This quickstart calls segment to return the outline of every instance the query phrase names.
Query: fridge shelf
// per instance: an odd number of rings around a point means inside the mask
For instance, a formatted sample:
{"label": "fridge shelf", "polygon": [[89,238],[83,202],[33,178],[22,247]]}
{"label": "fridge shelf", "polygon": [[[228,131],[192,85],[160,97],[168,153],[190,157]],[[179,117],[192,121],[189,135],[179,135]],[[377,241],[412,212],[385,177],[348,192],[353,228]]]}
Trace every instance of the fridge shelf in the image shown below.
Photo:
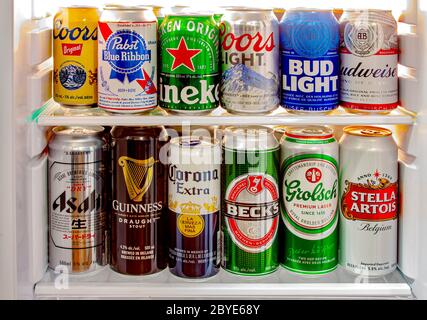
{"label": "fridge shelf", "polygon": [[98,108],[65,108],[51,100],[41,108],[35,111],[27,120],[31,122],[35,122],[40,126],[81,125],[96,125],[111,126],[120,125],[125,126],[148,125],[156,125],[177,126],[185,124],[203,126],[223,125],[227,126],[232,125],[308,125],[312,124],[335,125],[395,125],[400,124],[411,125],[415,122],[415,117],[403,108],[399,108],[388,115],[359,115],[346,113],[341,107],[328,116],[304,115],[297,115],[291,114],[280,108],[272,114],[263,116],[255,115],[240,116],[227,113],[224,109],[219,108],[209,115],[182,116],[169,114],[160,108],[158,108],[148,114],[142,115],[112,115]]}
{"label": "fridge shelf", "polygon": [[144,299],[171,298],[227,299],[246,298],[252,299],[261,298],[308,298],[312,297],[323,298],[396,298],[409,299],[413,298],[410,287],[398,270],[385,277],[377,278],[360,278],[339,268],[331,273],[320,277],[295,275],[282,268],[269,276],[248,278],[233,275],[223,270],[216,276],[208,280],[202,281],[192,281],[180,279],[172,276],[168,270],[152,276],[140,277],[131,277],[118,274],[107,267],[93,274],[69,276],[48,271],[43,280],[38,283],[35,288],[35,294],[38,299],[101,298]]}

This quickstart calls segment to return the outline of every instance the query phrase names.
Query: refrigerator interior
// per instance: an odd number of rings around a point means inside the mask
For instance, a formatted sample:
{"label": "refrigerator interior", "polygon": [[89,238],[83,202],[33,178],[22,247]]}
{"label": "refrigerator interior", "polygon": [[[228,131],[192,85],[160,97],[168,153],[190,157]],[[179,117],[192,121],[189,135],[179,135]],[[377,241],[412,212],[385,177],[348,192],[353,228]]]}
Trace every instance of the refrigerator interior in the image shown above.
{"label": "refrigerator interior", "polygon": [[[424,251],[427,246],[427,220],[422,203],[423,195],[427,194],[427,187],[421,182],[427,180],[427,123],[426,114],[427,88],[425,75],[427,71],[427,39],[427,1],[405,0],[393,1],[394,14],[399,19],[400,47],[400,94],[401,108],[386,116],[378,115],[362,116],[346,114],[340,110],[329,116],[306,116],[290,115],[281,109],[272,115],[260,117],[248,116],[236,117],[219,110],[210,116],[184,117],[155,115],[145,116],[112,116],[96,109],[89,115],[79,116],[79,112],[61,108],[52,101],[52,39],[51,34],[52,16],[59,5],[75,5],[82,1],[2,0],[0,6],[0,28],[3,32],[5,41],[0,52],[0,76],[1,88],[0,131],[3,138],[3,150],[0,156],[2,182],[0,186],[0,195],[3,206],[0,230],[0,284],[0,297],[29,299],[106,298],[325,298],[427,298],[427,256]],[[383,125],[392,129],[400,150],[400,184],[401,206],[399,219],[398,270],[386,277],[369,279],[351,275],[339,268],[326,276],[316,277],[296,275],[282,269],[270,276],[258,278],[244,278],[221,271],[219,275],[206,281],[188,281],[175,278],[166,270],[156,275],[145,277],[130,277],[116,274],[107,267],[93,274],[69,276],[47,269],[48,254],[47,195],[47,157],[45,153],[51,126],[68,125],[180,125],[184,122],[188,125],[205,125],[260,124],[265,125],[322,124],[334,126],[338,135],[343,126],[353,124]],[[276,7],[294,7],[306,4],[318,7],[323,1],[281,1],[271,0],[264,3]],[[153,4],[192,4],[188,1],[153,1]],[[256,6],[256,1],[233,1],[233,4],[252,4]],[[339,7],[351,1],[327,1]],[[85,1],[85,3],[101,5],[104,1]],[[210,1],[197,1],[201,8]],[[383,5],[391,5],[391,1],[377,1]],[[230,4],[226,1],[215,1],[217,5]],[[125,3],[133,4],[139,1],[126,0]]]}

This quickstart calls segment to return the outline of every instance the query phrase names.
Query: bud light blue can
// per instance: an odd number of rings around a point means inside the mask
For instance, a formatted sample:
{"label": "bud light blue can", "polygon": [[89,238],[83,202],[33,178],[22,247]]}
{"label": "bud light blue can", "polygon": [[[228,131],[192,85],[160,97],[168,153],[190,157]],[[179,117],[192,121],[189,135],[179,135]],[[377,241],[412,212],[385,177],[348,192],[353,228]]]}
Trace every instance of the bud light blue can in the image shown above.
{"label": "bud light blue can", "polygon": [[290,113],[314,113],[318,114],[327,113],[339,107],[339,24],[331,10],[304,9],[298,8],[287,11],[280,24],[281,69],[282,73],[282,84],[281,103]]}

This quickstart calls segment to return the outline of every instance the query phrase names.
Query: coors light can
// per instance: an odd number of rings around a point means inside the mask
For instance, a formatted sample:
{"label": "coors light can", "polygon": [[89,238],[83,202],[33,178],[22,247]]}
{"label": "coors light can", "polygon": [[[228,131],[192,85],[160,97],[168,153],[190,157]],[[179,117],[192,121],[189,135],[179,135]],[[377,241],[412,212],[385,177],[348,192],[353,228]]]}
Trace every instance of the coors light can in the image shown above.
{"label": "coors light can", "polygon": [[344,268],[354,273],[365,276],[382,276],[395,270],[397,262],[397,227],[398,199],[398,162],[397,147],[389,130],[376,127],[346,127],[340,145],[340,171],[341,175],[340,188],[341,198],[340,231],[339,236],[340,248],[339,261]]}

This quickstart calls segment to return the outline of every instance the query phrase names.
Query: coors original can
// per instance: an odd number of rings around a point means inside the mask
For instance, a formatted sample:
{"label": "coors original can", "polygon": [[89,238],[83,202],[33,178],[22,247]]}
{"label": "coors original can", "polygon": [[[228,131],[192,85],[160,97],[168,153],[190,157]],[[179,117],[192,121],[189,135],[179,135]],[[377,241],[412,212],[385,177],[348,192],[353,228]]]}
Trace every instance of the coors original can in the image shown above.
{"label": "coors original can", "polygon": [[339,243],[340,250],[339,257],[340,264],[346,269],[354,273],[365,276],[382,276],[395,270],[397,262],[397,234],[398,196],[398,150],[390,131],[386,129],[377,127],[347,127],[341,140],[340,157],[340,183],[341,203]]}
{"label": "coors original can", "polygon": [[347,10],[341,18],[340,32],[341,36],[341,104],[348,112],[377,113],[386,113],[398,107],[398,56],[399,50],[397,30],[397,23],[394,18],[391,11],[377,10]]}

